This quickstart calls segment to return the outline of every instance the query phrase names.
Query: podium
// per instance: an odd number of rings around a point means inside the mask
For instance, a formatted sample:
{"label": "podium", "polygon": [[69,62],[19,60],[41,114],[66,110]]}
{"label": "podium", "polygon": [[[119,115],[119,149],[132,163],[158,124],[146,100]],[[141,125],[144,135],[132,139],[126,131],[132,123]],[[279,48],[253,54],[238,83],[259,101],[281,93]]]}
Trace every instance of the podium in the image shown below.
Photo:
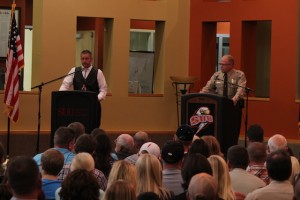
{"label": "podium", "polygon": [[73,122],[81,122],[85,127],[86,133],[90,133],[94,128],[99,128],[96,126],[100,123],[97,122],[98,116],[98,105],[99,107],[97,95],[95,92],[83,91],[56,91],[52,93],[52,97],[51,120],[51,148],[53,145],[54,134],[57,128],[61,126],[67,126]]}
{"label": "podium", "polygon": [[234,106],[233,101],[225,97],[217,95],[200,93],[196,93],[194,94],[189,94],[182,96],[181,105],[181,124],[188,124],[194,128],[196,135],[200,137],[206,135],[212,135],[216,137],[219,142],[221,147],[221,151],[226,154],[229,147],[237,144],[239,136],[241,121],[241,108],[238,106]]}

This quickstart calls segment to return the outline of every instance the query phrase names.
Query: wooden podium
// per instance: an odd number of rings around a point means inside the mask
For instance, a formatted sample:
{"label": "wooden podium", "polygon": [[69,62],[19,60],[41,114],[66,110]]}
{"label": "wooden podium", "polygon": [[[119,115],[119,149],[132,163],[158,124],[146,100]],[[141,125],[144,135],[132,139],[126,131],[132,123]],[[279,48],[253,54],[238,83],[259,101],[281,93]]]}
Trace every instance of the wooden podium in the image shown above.
{"label": "wooden podium", "polygon": [[73,122],[81,122],[85,127],[86,133],[90,133],[94,128],[98,128],[97,125],[100,122],[97,122],[98,116],[98,100],[96,92],[80,91],[56,91],[52,93],[52,97],[51,120],[51,146],[53,146],[53,142],[54,134],[57,128],[61,126],[67,126]]}
{"label": "wooden podium", "polygon": [[222,152],[226,154],[229,147],[237,144],[239,136],[241,120],[241,108],[234,105],[232,100],[225,97],[211,94],[197,93],[193,94],[189,94],[182,96],[181,105],[181,124],[189,124],[194,128],[196,135],[200,137],[204,135],[212,135],[216,137],[220,144]]}

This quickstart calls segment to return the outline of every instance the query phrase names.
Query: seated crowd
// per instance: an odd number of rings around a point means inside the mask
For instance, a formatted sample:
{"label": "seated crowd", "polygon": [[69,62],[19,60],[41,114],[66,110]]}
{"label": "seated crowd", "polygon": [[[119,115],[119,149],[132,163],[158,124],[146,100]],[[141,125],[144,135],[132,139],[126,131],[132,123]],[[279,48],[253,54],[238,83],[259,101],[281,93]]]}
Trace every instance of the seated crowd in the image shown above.
{"label": "seated crowd", "polygon": [[194,135],[194,131],[189,125],[183,125],[178,128],[173,138],[165,142],[161,147],[152,141],[146,132],[140,131],[133,136],[126,134],[118,135],[114,146],[104,130],[98,128],[93,130],[91,134],[86,134],[84,126],[80,122],[75,122],[66,127],[59,127],[54,134],[54,147],[33,157],[23,156],[17,156],[11,159],[7,164],[3,164],[5,160],[3,146],[0,142],[0,176],[1,180],[0,189],[0,200],[20,200],[25,199],[52,200],[200,200],[238,200],[242,199],[251,200],[257,199],[266,200],[300,199],[299,162],[291,153],[285,137],[279,134],[274,135],[264,144],[264,133],[262,127],[256,124],[249,127],[247,134],[248,148],[237,145],[232,146],[225,152],[221,152],[218,140],[212,136],[205,136],[199,137]]}

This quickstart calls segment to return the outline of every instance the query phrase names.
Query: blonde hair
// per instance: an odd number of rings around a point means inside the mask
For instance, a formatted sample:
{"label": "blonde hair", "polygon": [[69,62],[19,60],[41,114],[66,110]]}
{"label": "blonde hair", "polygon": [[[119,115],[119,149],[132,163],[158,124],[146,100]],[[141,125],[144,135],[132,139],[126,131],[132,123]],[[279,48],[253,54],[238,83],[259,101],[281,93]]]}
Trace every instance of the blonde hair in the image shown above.
{"label": "blonde hair", "polygon": [[135,190],[132,185],[128,182],[124,180],[118,180],[113,182],[112,182],[105,192],[104,196],[102,200],[114,200],[118,199],[127,200],[137,200]]}
{"label": "blonde hair", "polygon": [[137,194],[140,194],[144,192],[153,192],[157,194],[160,198],[161,199],[167,199],[171,197],[172,196],[170,192],[162,187],[162,169],[161,164],[157,157],[153,155],[149,154],[145,153],[147,154],[141,154],[136,163],[137,177],[138,186],[137,187]]}
{"label": "blonde hair", "polygon": [[124,160],[120,160],[115,162],[114,163],[111,170],[109,175],[108,180],[107,188],[110,187],[110,186],[113,182],[121,179],[126,181],[130,183],[136,192],[137,185],[136,176],[136,171],[135,166]]}
{"label": "blonde hair", "polygon": [[210,135],[205,135],[207,136],[202,136],[201,139],[203,139],[207,144],[209,148],[210,154],[211,155],[218,155],[222,157],[224,156],[222,152],[221,151],[220,145],[218,141],[215,137]]}
{"label": "blonde hair", "polygon": [[213,172],[213,176],[218,183],[218,196],[223,199],[226,200],[231,200],[235,199],[235,195],[232,188],[231,183],[230,175],[229,174],[229,170],[225,161],[221,156],[217,155],[211,155],[208,159],[208,160],[211,165]]}
{"label": "blonde hair", "polygon": [[73,159],[71,164],[70,169],[72,171],[79,169],[83,169],[89,171],[90,171],[94,170],[95,166],[94,160],[92,156],[88,153],[83,152],[75,155]]}

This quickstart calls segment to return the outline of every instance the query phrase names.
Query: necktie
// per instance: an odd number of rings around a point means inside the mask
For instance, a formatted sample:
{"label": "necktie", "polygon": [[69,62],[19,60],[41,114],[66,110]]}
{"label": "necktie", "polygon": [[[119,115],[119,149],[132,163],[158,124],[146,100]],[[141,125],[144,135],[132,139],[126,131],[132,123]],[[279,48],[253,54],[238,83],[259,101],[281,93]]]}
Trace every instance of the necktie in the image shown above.
{"label": "necktie", "polygon": [[228,83],[227,73],[224,73],[224,77],[223,90],[223,95],[224,97],[228,97],[228,86],[227,81]]}

